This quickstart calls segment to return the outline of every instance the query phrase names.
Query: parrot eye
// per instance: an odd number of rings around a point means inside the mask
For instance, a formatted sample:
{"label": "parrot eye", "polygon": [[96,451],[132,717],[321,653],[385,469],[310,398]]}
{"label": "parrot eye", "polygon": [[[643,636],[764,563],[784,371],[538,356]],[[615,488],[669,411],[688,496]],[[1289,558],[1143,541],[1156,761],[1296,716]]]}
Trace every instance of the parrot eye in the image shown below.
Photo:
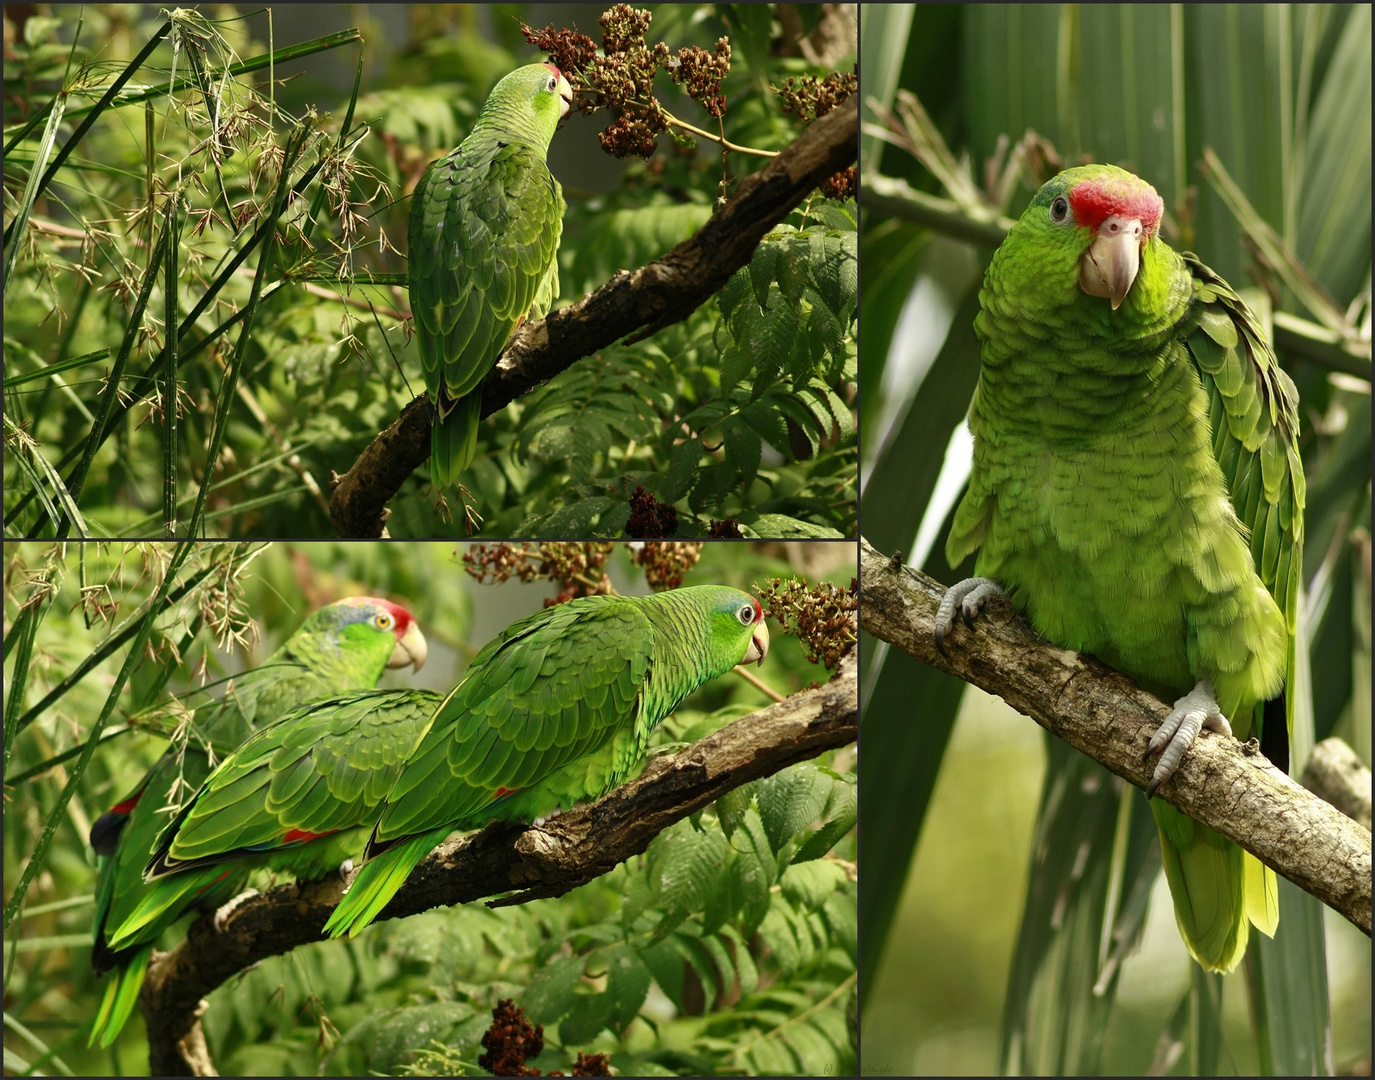
{"label": "parrot eye", "polygon": [[745,605],[739,609],[737,614],[739,620],[742,624],[747,626],[753,623],[755,619],[755,610],[753,605]]}
{"label": "parrot eye", "polygon": [[393,619],[391,615],[387,613],[380,613],[373,618],[374,625],[383,630],[391,629],[393,623]]}
{"label": "parrot eye", "polygon": [[556,79],[551,75],[547,83],[547,92],[553,92],[556,90]]}
{"label": "parrot eye", "polygon": [[1053,222],[1058,223],[1062,223],[1067,219],[1069,208],[1067,200],[1062,196],[1057,196],[1052,202],[1050,208],[1050,217]]}

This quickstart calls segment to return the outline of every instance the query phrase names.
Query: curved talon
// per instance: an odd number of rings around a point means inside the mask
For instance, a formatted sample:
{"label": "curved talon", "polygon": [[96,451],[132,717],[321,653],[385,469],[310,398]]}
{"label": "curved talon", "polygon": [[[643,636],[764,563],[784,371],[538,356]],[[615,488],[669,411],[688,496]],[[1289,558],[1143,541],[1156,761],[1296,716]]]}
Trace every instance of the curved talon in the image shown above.
{"label": "curved talon", "polygon": [[1171,777],[1202,729],[1232,735],[1230,724],[1218,708],[1215,694],[1208,679],[1201,679],[1192,691],[1176,700],[1170,712],[1152,737],[1143,758],[1162,748],[1163,753],[1146,788],[1146,797],[1151,798],[1162,783]]}
{"label": "curved talon", "polygon": [[937,650],[944,656],[949,656],[944,642],[954,628],[956,608],[967,628],[973,629],[975,618],[990,597],[1005,595],[1000,585],[991,579],[980,577],[963,579],[948,589],[939,606],[935,624],[935,642]]}

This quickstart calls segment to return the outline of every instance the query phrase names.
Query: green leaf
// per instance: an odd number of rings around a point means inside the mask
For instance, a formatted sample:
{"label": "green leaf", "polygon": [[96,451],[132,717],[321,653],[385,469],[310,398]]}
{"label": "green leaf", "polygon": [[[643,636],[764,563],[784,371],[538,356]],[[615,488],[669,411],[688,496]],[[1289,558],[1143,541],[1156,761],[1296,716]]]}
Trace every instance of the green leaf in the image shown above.
{"label": "green leaf", "polygon": [[532,1022],[549,1025],[565,1017],[575,1004],[575,992],[580,984],[585,962],[584,957],[560,955],[540,967],[530,980],[522,999],[522,1007]]}

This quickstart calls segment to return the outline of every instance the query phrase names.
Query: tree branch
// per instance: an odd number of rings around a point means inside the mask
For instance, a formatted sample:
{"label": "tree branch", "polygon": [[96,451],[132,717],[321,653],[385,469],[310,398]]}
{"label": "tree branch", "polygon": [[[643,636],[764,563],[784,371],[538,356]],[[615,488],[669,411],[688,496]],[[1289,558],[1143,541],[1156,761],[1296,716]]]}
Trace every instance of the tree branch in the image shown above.
{"label": "tree branch", "polygon": [[[971,630],[958,623],[945,657],[934,648],[934,620],[945,586],[884,556],[861,538],[861,625],[864,630],[925,662],[995,694],[1063,740],[1138,787],[1145,788],[1155,764],[1144,757],[1146,745],[1169,709],[1131,680],[1090,656],[1051,646],[1031,631],[1004,600],[988,605]],[[1189,750],[1178,770],[1156,795],[1245,848],[1289,880],[1335,909],[1369,935],[1371,931],[1371,832],[1307,790],[1267,761],[1254,739],[1245,744],[1205,731]]]}
{"label": "tree branch", "polygon": [[[855,740],[858,731],[857,662],[852,650],[831,682],[750,714],[675,755],[651,760],[642,775],[588,806],[579,807],[540,826],[493,825],[476,834],[444,843],[418,866],[378,919],[397,918],[519,889],[515,895],[491,903],[496,906],[561,895],[600,876],[645,849],[657,834],[736,787]],[[221,931],[208,916],[193,924],[185,941],[168,953],[154,954],[139,1001],[147,1023],[152,1075],[205,1075],[212,1067],[200,1029],[201,998],[252,963],[322,939],[322,927],[343,892],[343,883],[334,876],[324,882],[282,885],[241,902],[226,917]]]}
{"label": "tree branch", "polygon": [[[858,131],[857,97],[853,97],[813,123],[796,140],[758,172],[742,181],[736,194],[696,234],[660,258],[633,272],[619,271],[598,290],[540,320],[523,324],[483,384],[482,417],[489,416],[583,358],[634,333],[636,341],[687,317],[749,261],[760,240],[824,180],[856,160]],[[427,397],[412,400],[396,421],[372,441],[345,475],[337,479],[331,502],[331,516],[342,537],[381,537],[388,512],[385,504],[415,468],[429,457],[431,412]]]}

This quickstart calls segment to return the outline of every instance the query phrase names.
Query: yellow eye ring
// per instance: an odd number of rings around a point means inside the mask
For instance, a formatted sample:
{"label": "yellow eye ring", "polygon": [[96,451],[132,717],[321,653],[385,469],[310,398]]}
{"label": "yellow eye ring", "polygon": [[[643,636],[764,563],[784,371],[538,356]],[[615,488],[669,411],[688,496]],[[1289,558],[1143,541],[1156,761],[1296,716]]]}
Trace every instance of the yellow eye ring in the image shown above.
{"label": "yellow eye ring", "polygon": [[392,615],[385,613],[376,615],[373,621],[376,626],[380,629],[386,630],[391,628],[393,622]]}

